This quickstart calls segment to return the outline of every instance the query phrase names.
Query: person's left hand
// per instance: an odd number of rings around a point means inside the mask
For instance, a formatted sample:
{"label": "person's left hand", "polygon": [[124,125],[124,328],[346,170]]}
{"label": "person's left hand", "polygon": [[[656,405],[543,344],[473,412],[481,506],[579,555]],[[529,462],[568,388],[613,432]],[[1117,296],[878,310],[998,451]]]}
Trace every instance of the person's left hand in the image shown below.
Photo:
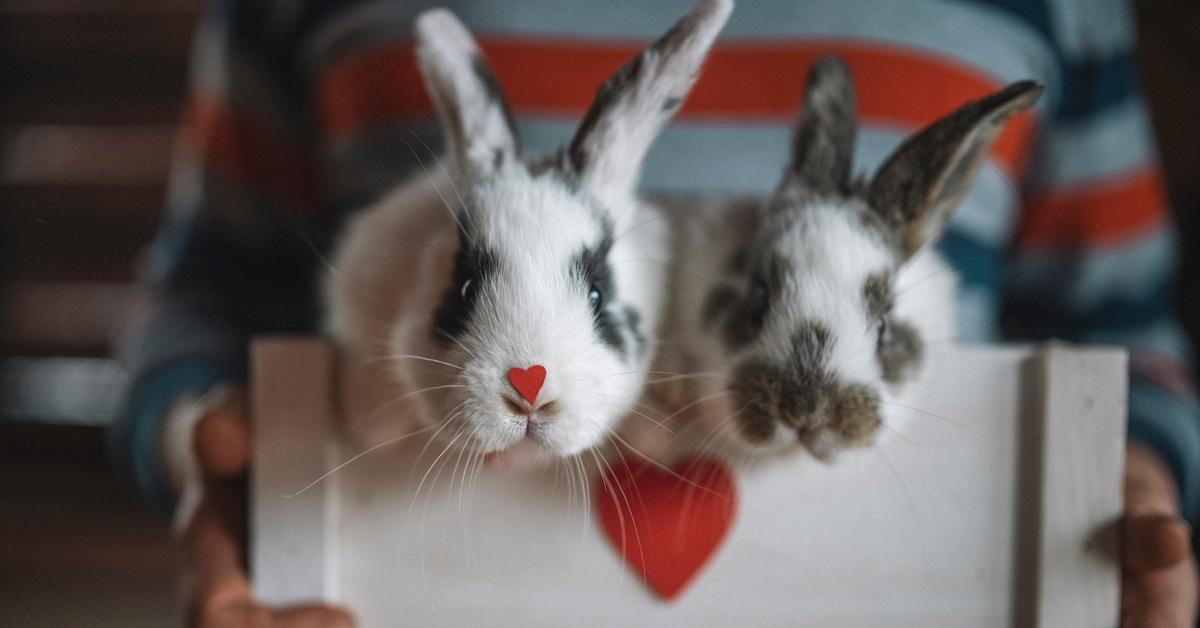
{"label": "person's left hand", "polygon": [[1196,624],[1198,599],[1200,595],[1196,558],[1191,549],[1190,529],[1180,516],[1179,498],[1171,473],[1155,453],[1142,445],[1130,444],[1126,452],[1124,492],[1125,514],[1121,527],[1122,596],[1121,605],[1121,627],[1126,628],[1193,628]]}

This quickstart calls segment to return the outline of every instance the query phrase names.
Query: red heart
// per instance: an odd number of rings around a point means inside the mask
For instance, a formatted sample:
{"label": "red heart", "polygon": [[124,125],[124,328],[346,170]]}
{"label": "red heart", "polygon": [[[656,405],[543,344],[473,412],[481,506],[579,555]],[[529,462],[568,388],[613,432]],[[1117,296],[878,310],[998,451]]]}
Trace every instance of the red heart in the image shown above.
{"label": "red heart", "polygon": [[662,598],[669,601],[677,597],[705,566],[731,528],[736,508],[736,487],[732,474],[719,461],[703,458],[690,458],[677,463],[670,474],[646,463],[626,460],[611,467],[597,492],[598,510],[604,530],[627,564],[640,574],[651,589]]}
{"label": "red heart", "polygon": [[546,369],[540,365],[533,365],[529,369],[511,368],[508,374],[509,380],[513,387],[530,403],[534,403],[546,377]]}

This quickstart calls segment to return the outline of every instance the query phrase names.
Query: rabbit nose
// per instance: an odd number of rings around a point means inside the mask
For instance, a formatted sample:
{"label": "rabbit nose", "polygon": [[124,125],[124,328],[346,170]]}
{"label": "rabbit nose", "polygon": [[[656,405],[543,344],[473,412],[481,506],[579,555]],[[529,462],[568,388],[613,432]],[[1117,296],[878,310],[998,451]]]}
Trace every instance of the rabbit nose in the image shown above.
{"label": "rabbit nose", "polygon": [[822,427],[824,422],[822,417],[818,415],[809,415],[804,417],[800,417],[794,424],[794,429],[796,436],[800,441],[804,441],[819,432]]}
{"label": "rabbit nose", "polygon": [[533,365],[526,369],[515,367],[509,370],[508,379],[515,390],[527,401],[531,404],[535,403],[538,395],[543,385],[547,375],[546,369],[541,365]]}

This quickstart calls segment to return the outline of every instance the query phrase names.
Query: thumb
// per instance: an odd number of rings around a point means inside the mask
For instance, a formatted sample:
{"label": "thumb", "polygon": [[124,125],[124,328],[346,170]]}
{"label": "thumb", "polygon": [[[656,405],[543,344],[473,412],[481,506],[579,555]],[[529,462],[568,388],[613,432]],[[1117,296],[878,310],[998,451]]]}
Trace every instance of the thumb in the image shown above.
{"label": "thumb", "polygon": [[1128,516],[1123,523],[1122,546],[1122,561],[1124,569],[1136,573],[1143,573],[1161,570],[1179,563],[1188,557],[1190,549],[1190,530],[1186,522],[1176,516],[1165,514],[1145,514]]}
{"label": "thumb", "polygon": [[313,604],[306,604],[281,609],[271,612],[274,616],[272,625],[281,628],[353,628],[355,624],[350,614],[343,609]]}
{"label": "thumb", "polygon": [[251,443],[250,422],[245,403],[240,395],[236,395],[225,402],[207,412],[197,423],[194,429],[194,446],[196,455],[205,476],[214,479],[225,479],[235,477],[244,471],[248,465]]}

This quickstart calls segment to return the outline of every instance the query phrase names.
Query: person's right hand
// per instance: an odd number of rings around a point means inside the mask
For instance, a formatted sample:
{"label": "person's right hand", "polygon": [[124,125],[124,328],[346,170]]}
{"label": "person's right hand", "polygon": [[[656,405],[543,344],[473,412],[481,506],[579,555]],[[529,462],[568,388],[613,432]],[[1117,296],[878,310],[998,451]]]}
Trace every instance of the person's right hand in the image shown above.
{"label": "person's right hand", "polygon": [[246,474],[251,447],[248,415],[242,395],[233,395],[228,400],[209,410],[196,422],[192,437],[194,451],[202,477],[199,501],[183,523],[181,542],[188,625],[197,628],[348,628],[354,625],[351,616],[343,610],[318,604],[306,604],[273,609],[255,600],[246,569],[247,512],[246,507]]}

